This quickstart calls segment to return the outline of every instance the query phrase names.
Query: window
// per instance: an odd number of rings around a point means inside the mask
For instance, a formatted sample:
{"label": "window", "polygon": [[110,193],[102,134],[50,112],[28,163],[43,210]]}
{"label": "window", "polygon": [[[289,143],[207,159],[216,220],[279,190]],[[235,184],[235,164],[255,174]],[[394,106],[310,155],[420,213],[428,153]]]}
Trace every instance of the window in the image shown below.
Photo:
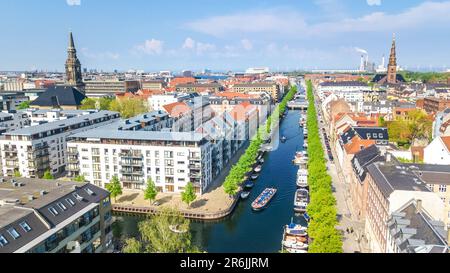
{"label": "window", "polygon": [[0,235],[0,246],[2,247],[8,244],[8,242],[4,236],[2,235]]}
{"label": "window", "polygon": [[28,224],[28,223],[24,221],[25,222],[20,223],[20,225],[25,232],[30,232],[31,230],[31,228]]}
{"label": "window", "polygon": [[439,192],[447,192],[446,187],[446,185],[439,185]]}
{"label": "window", "polygon": [[17,239],[21,236],[20,235],[16,230],[17,229],[11,228],[10,228],[7,230],[10,235],[15,239]]}
{"label": "window", "polygon": [[47,209],[53,214],[51,215],[55,216],[59,214],[57,210],[53,207],[51,207]]}
{"label": "window", "polygon": [[73,193],[74,199],[75,197],[78,201],[82,201],[83,199],[83,197],[76,193]]}
{"label": "window", "polygon": [[65,199],[68,204],[72,206],[75,206],[75,203],[72,199],[68,198],[66,199]]}
{"label": "window", "polygon": [[57,205],[60,209],[64,211],[68,209],[67,208],[63,203],[59,202],[58,201]]}

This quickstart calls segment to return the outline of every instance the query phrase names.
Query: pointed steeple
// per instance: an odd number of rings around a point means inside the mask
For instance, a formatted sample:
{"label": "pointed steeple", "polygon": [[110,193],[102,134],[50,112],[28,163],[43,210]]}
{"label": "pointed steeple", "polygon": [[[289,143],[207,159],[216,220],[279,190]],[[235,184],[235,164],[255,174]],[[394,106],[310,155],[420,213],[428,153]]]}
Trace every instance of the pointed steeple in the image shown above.
{"label": "pointed steeple", "polygon": [[75,45],[72,32],[69,32],[69,43],[67,51],[68,53],[68,57],[66,61],[66,84],[80,88],[78,89],[83,89],[84,83],[83,85],[81,69],[81,64],[78,58],[77,57]]}
{"label": "pointed steeple", "polygon": [[396,39],[395,34],[394,32],[393,37],[392,45],[391,49],[389,61],[388,68],[387,82],[391,84],[395,84],[397,81],[397,67],[396,48]]}

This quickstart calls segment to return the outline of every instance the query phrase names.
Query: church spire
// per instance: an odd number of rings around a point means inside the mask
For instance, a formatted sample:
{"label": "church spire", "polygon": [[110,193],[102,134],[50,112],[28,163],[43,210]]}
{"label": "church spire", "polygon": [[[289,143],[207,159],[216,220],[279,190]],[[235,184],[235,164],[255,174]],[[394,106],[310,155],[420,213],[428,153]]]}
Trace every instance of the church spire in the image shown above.
{"label": "church spire", "polygon": [[77,58],[75,45],[72,32],[70,32],[69,35],[69,43],[67,51],[68,53],[68,57],[66,61],[65,68],[66,66],[66,84],[77,87],[82,90],[84,86],[82,79],[81,66],[81,64],[78,58]]}
{"label": "church spire", "polygon": [[397,67],[396,48],[396,43],[395,32],[393,35],[393,38],[391,50],[389,61],[388,69],[387,82],[390,84],[395,84],[397,81]]}

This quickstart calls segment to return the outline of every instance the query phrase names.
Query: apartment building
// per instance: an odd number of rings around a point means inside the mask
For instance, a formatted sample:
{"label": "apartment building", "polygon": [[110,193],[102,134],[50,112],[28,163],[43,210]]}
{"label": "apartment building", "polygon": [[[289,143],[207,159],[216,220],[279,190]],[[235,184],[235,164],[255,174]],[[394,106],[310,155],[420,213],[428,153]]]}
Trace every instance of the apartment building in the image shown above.
{"label": "apartment building", "polygon": [[212,146],[202,134],[190,132],[139,131],[119,130],[110,126],[106,128],[101,128],[74,135],[68,145],[69,176],[83,175],[91,183],[103,187],[116,175],[119,179],[124,189],[129,190],[144,190],[148,179],[153,179],[159,192],[177,193],[182,192],[188,182],[192,182],[197,192],[201,194],[212,181],[211,164],[212,164],[211,151]]}
{"label": "apartment building", "polygon": [[141,82],[141,89],[146,90],[164,90],[164,89],[166,86],[167,85],[164,80],[145,80]]}
{"label": "apartment building", "polygon": [[450,232],[445,229],[444,223],[434,218],[422,205],[422,201],[420,200],[412,200],[391,214],[391,216],[388,222],[387,253],[449,253]]}
{"label": "apartment building", "polygon": [[21,111],[17,112],[16,111],[12,111],[10,112],[0,112],[0,135],[1,135],[7,132],[16,130],[26,126],[29,126],[31,123],[29,118],[28,118],[27,114]]}
{"label": "apartment building", "polygon": [[42,177],[45,171],[49,169],[52,174],[56,175],[64,172],[66,164],[67,139],[70,135],[94,128],[113,122],[119,118],[119,113],[108,111],[100,111],[88,115],[84,115],[67,119],[24,128],[9,132],[0,137],[0,147],[2,163],[2,173],[6,176],[14,176],[14,173],[18,171],[23,177],[34,178]]}
{"label": "apartment building", "polygon": [[279,84],[275,83],[261,82],[257,82],[259,83],[249,83],[237,84],[233,85],[232,90],[232,92],[236,92],[250,94],[266,93],[270,95],[274,102],[278,102],[282,99],[283,95]]}
{"label": "apartment building", "polygon": [[221,84],[217,83],[203,83],[205,84],[199,83],[189,83],[187,84],[180,84],[176,85],[176,92],[186,93],[190,93],[194,92],[199,93],[213,93],[220,92],[224,90],[224,88]]}
{"label": "apartment building", "polygon": [[88,80],[84,81],[85,87],[85,92],[86,96],[90,97],[94,97],[113,96],[117,93],[135,92],[140,89],[140,82],[135,80],[122,80],[116,79],[118,80]]}
{"label": "apartment building", "polygon": [[450,107],[450,100],[436,98],[434,97],[426,97],[428,98],[424,98],[423,105],[423,109],[428,113],[437,113],[443,111],[448,108]]}
{"label": "apartment building", "polygon": [[323,100],[329,95],[332,94],[336,95],[339,98],[341,98],[348,102],[363,102],[365,97],[372,89],[367,83],[356,81],[343,81],[341,82],[324,82],[320,84],[317,88],[319,97]]}
{"label": "apartment building", "polygon": [[428,146],[424,148],[424,162],[429,164],[446,165],[450,165],[450,136],[439,136],[434,139]]}
{"label": "apartment building", "polygon": [[159,111],[164,110],[163,107],[165,105],[177,102],[181,102],[183,101],[192,99],[199,96],[197,93],[192,93],[188,94],[182,93],[165,93],[167,94],[154,95],[148,98],[148,105],[151,111]]}
{"label": "apartment building", "polygon": [[22,178],[0,178],[0,253],[97,253],[112,252],[112,217],[110,197],[108,192],[92,184],[76,182],[51,182],[45,180]]}
{"label": "apartment building", "polygon": [[29,101],[28,97],[21,93],[2,93],[4,92],[0,93],[0,111],[12,111],[17,110],[18,106],[23,102]]}
{"label": "apartment building", "polygon": [[436,220],[444,221],[444,205],[441,199],[433,192],[428,188],[426,183],[415,174],[410,167],[396,164],[395,162],[389,161],[387,162],[376,162],[367,166],[367,179],[368,183],[367,206],[365,225],[365,229],[370,248],[372,252],[383,253],[388,251],[388,223],[392,213],[400,209],[406,204],[412,200],[421,200],[422,207]]}

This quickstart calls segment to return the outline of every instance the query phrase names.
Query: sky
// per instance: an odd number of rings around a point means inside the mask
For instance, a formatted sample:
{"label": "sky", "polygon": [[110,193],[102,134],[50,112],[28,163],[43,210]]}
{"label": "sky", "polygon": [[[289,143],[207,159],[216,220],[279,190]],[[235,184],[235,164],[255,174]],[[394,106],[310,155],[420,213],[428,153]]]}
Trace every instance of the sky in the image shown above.
{"label": "sky", "polygon": [[84,68],[108,71],[137,69],[147,71],[170,70],[174,71],[211,69],[216,70],[243,70],[249,67],[267,66],[273,70],[314,69],[358,69],[362,50],[367,51],[371,60],[379,64],[383,55],[389,55],[393,32],[397,36],[398,64],[407,69],[431,69],[440,70],[450,68],[450,0],[259,0],[229,0],[223,1],[203,0],[183,1],[173,0],[159,1],[137,0],[62,0],[40,1],[18,0],[1,0],[0,4],[1,16],[0,71],[44,70],[51,71],[64,71],[69,30],[73,32],[79,58]]}

